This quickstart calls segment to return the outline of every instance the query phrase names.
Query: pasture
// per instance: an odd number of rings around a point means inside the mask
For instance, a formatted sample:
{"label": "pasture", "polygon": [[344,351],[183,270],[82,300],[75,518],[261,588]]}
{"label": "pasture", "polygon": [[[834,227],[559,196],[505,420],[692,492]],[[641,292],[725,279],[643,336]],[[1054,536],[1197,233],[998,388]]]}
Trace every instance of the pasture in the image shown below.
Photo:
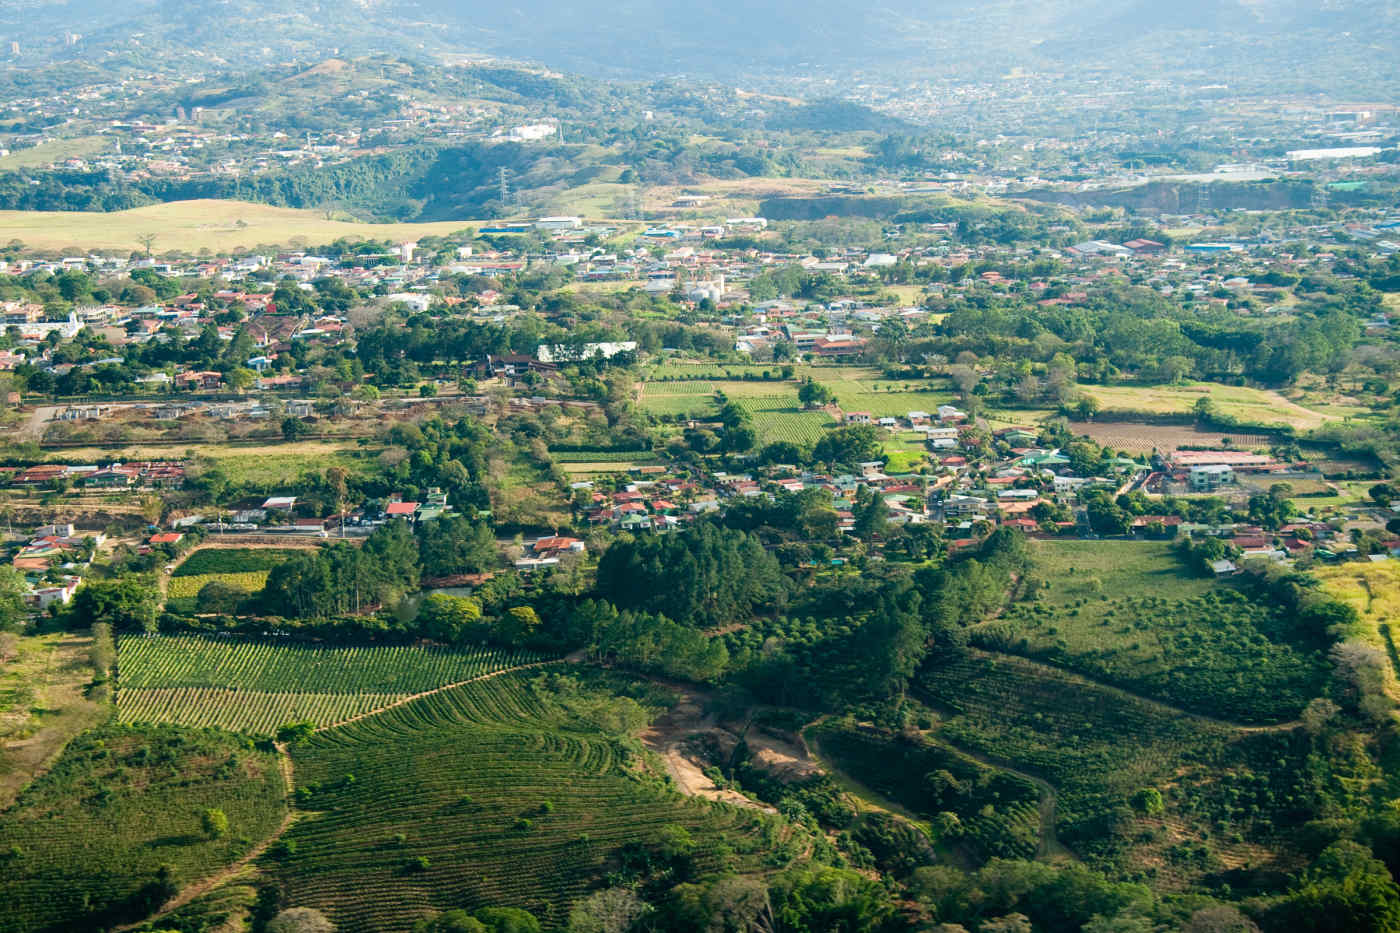
{"label": "pasture", "polygon": [[106,713],[101,690],[89,690],[94,671],[88,656],[93,640],[85,634],[55,633],[15,638],[13,647],[0,653],[0,811],[6,807],[11,800],[72,737],[100,722]]}
{"label": "pasture", "polygon": [[1035,658],[1195,712],[1247,723],[1271,723],[1294,719],[1309,700],[1323,692],[1327,668],[1317,651],[1289,642],[1288,620],[1277,610],[1249,599],[1238,591],[1192,575],[1167,545],[1153,542],[1068,542],[1036,541],[1028,600],[1011,606],[1000,617],[975,627],[970,637],[980,647]]}
{"label": "pasture", "polygon": [[759,814],[678,795],[644,776],[643,760],[628,737],[648,716],[637,702],[593,689],[576,678],[509,675],[440,692],[344,727],[321,732],[293,750],[302,805],[318,815],[297,823],[287,837],[287,851],[265,863],[292,903],[323,909],[341,931],[406,931],[427,912],[460,906],[511,905],[530,910],[550,928],[562,927],[572,903],[618,869],[621,850],[654,850],[662,837],[684,840],[680,857],[692,878],[752,868],[759,857],[773,858],[782,843],[775,825]]}
{"label": "pasture", "polygon": [[[169,726],[131,727],[109,725],[74,739],[50,771],[33,783],[0,818],[0,903],[0,933],[31,933],[36,930],[95,930],[143,918],[170,895],[172,887],[194,883],[228,865],[275,832],[286,813],[284,780],[274,753],[255,748],[244,738],[220,732],[181,729]],[[227,832],[217,836],[202,826],[202,813],[214,807],[227,816]],[[161,880],[161,865],[170,867],[168,882]]]}
{"label": "pasture", "polygon": [[528,653],[485,648],[457,651],[415,646],[332,647],[289,643],[284,640],[171,635],[121,638],[118,647],[120,682],[117,697],[118,717],[125,722],[170,722],[270,735],[288,721],[309,720],[320,726],[331,725],[392,704],[410,696],[539,660]]}
{"label": "pasture", "polygon": [[1097,401],[1102,408],[1109,411],[1135,411],[1159,414],[1190,414],[1199,399],[1209,397],[1218,413],[1237,419],[1243,424],[1284,425],[1303,431],[1314,429],[1329,421],[1337,420],[1357,412],[1330,407],[1324,411],[1310,409],[1289,400],[1275,391],[1208,383],[1193,383],[1182,385],[1138,387],[1084,385],[1082,391]]}
{"label": "pasture", "polygon": [[370,240],[411,241],[427,236],[444,236],[477,227],[472,220],[409,224],[371,224],[328,219],[322,211],[287,208],[230,200],[195,200],[157,204],[118,212],[0,211],[0,227],[9,239],[18,239],[31,249],[71,252],[89,250],[127,252],[145,249],[139,238],[154,233],[153,254],[172,252],[192,254],[202,250],[229,252],[265,245],[320,245],[342,238]]}

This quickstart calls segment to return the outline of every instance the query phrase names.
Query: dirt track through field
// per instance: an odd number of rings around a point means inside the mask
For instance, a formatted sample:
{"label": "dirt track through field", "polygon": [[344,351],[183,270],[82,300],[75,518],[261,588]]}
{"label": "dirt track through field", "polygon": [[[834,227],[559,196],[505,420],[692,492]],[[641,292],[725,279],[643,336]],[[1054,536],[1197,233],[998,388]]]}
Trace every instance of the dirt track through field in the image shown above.
{"label": "dirt track through field", "polygon": [[[202,896],[234,880],[255,861],[267,852],[304,814],[290,807],[277,829],[241,858],[226,868],[183,888],[155,913],[140,921],[113,928],[112,933],[119,933],[158,921]],[[413,701],[458,687],[521,671],[559,663],[559,661],[541,661],[509,668],[443,686],[409,696],[377,709],[339,722],[318,727],[315,731],[320,732],[339,727],[371,717]],[[275,743],[280,768],[289,801],[294,791],[294,771],[291,757],[284,744]]]}
{"label": "dirt track through field", "polygon": [[334,723],[319,726],[314,731],[318,733],[343,726],[369,718],[420,699],[460,687],[517,672],[562,663],[558,660],[549,660],[520,665],[437,687],[430,690],[406,696],[389,704]]}
{"label": "dirt track through field", "polygon": [[1294,720],[1273,724],[1244,724],[1188,711],[1156,699],[1055,666],[1010,653],[990,651],[979,649],[968,649],[970,655],[988,658],[1014,658],[1019,662],[1047,673],[1099,689],[1117,698],[1142,703],[1166,715],[1179,718],[1190,719],[1245,734],[1286,732],[1301,727],[1301,720]]}
{"label": "dirt track through field", "polygon": [[[234,880],[259,858],[301,818],[302,814],[289,806],[288,811],[276,829],[245,855],[224,869],[183,888],[155,912],[142,920],[113,928],[112,933],[119,933],[156,922],[206,894]],[[290,801],[294,790],[292,761],[285,746],[276,742],[275,747],[287,797]]]}

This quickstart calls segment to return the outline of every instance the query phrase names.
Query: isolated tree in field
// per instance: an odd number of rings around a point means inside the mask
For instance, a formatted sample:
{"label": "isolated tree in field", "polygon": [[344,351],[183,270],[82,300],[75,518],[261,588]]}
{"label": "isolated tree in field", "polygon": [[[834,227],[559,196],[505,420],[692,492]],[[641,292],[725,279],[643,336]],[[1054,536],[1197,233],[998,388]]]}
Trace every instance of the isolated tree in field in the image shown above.
{"label": "isolated tree in field", "polygon": [[326,916],[314,908],[298,907],[282,911],[270,920],[265,927],[266,933],[333,933],[335,927]]}
{"label": "isolated tree in field", "polygon": [[205,835],[212,840],[224,838],[229,832],[229,821],[223,810],[216,808],[205,809],[201,814],[201,827]]}
{"label": "isolated tree in field", "polygon": [[196,608],[199,613],[208,614],[228,614],[233,612],[241,600],[247,595],[244,591],[218,580],[212,580],[200,588],[196,596]]}
{"label": "isolated tree in field", "polygon": [[966,395],[980,382],[981,377],[971,366],[959,363],[949,367],[948,374],[960,392]]}
{"label": "isolated tree in field", "polygon": [[149,259],[152,255],[153,246],[158,237],[157,233],[149,232],[140,234],[136,237],[136,241],[143,247],[147,259]]}
{"label": "isolated tree in field", "polygon": [[1150,816],[1160,815],[1164,810],[1164,802],[1161,792],[1152,786],[1138,790],[1133,794],[1130,802],[1137,812]]}
{"label": "isolated tree in field", "polygon": [[488,907],[477,910],[474,916],[484,924],[490,933],[540,933],[541,927],[539,920],[530,913],[522,909],[509,907]]}
{"label": "isolated tree in field", "polygon": [[281,431],[285,441],[292,442],[298,440],[310,432],[310,427],[299,418],[288,416],[281,423]]}
{"label": "isolated tree in field", "polygon": [[140,505],[142,516],[148,524],[158,524],[165,508],[165,503],[159,496],[149,495],[142,498]]}
{"label": "isolated tree in field", "polygon": [[826,387],[808,378],[802,382],[798,390],[798,397],[803,408],[809,409],[821,407],[834,403],[836,399],[833,393]]}
{"label": "isolated tree in field", "polygon": [[482,616],[480,604],[476,600],[439,593],[434,593],[424,599],[419,611],[418,621],[423,634],[436,641],[451,644],[462,640]]}
{"label": "isolated tree in field", "polygon": [[277,741],[284,744],[297,744],[310,737],[315,732],[315,724],[307,720],[285,723],[277,730],[276,737]]}

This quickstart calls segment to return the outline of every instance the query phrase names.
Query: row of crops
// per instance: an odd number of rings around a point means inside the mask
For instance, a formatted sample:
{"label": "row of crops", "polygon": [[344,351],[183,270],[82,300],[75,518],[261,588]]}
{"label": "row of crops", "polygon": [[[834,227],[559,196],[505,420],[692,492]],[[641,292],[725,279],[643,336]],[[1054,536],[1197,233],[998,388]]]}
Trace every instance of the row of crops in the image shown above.
{"label": "row of crops", "polygon": [[616,737],[559,714],[522,675],[512,674],[443,691],[344,727],[321,733],[293,751],[305,806],[319,814],[294,826],[285,848],[268,862],[290,902],[323,909],[341,931],[408,930],[417,914],[448,907],[505,904],[529,909],[551,927],[562,926],[572,902],[590,892],[615,865],[620,846],[653,840],[667,827],[682,826],[696,842],[695,863],[698,872],[717,871],[731,856],[726,852],[762,825],[758,815],[683,797],[638,779],[627,766],[633,752]]}
{"label": "row of crops", "polygon": [[215,574],[236,574],[260,571],[267,572],[293,556],[303,552],[297,549],[273,548],[221,548],[207,547],[191,553],[174,571],[174,578]]}
{"label": "row of crops", "polygon": [[173,576],[169,583],[167,593],[171,599],[188,599],[196,597],[205,585],[216,582],[246,593],[254,593],[262,590],[270,571],[263,570],[232,573],[219,573]]}
{"label": "row of crops", "polygon": [[956,833],[982,857],[1031,858],[1038,852],[1041,829],[1039,788],[1025,778],[986,766],[952,750],[925,739],[911,739],[872,729],[829,723],[810,731],[808,736],[819,742],[822,755],[845,773],[928,820],[942,813],[954,814],[962,827]]}
{"label": "row of crops", "polygon": [[784,441],[802,445],[810,445],[816,442],[832,423],[831,417],[822,411],[804,411],[797,407],[795,396],[763,396],[736,399],[737,403],[749,414],[762,442],[769,443]]}
{"label": "row of crops", "polygon": [[117,649],[121,691],[143,688],[222,688],[248,691],[347,694],[413,694],[540,660],[529,652],[484,646],[463,650],[404,645],[334,646],[293,643],[274,637],[250,638],[190,635],[158,635],[121,638]]}
{"label": "row of crops", "polygon": [[279,727],[290,722],[310,721],[318,726],[334,725],[403,700],[406,694],[360,693],[316,693],[290,692],[272,693],[235,689],[184,687],[170,688],[138,688],[121,690],[117,703],[119,720],[129,723],[172,723],[200,727],[213,727],[265,736],[275,735]]}

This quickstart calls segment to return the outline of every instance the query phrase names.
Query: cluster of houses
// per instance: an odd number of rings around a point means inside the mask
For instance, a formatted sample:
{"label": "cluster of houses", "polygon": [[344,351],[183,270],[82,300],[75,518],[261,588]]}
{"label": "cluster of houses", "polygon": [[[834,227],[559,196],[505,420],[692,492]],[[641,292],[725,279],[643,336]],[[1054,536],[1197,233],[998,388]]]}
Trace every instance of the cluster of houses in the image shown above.
{"label": "cluster of houses", "polygon": [[99,464],[40,464],[28,467],[0,467],[0,481],[14,488],[49,488],[61,483],[69,483],[82,488],[103,489],[175,489],[183,485],[187,473],[183,461],[134,461]]}
{"label": "cluster of houses", "polygon": [[84,571],[90,566],[97,548],[106,540],[104,534],[79,534],[72,523],[57,523],[35,528],[13,554],[10,563],[24,581],[23,599],[27,608],[37,611],[44,610],[55,604],[65,604],[70,601],[81,583]]}

